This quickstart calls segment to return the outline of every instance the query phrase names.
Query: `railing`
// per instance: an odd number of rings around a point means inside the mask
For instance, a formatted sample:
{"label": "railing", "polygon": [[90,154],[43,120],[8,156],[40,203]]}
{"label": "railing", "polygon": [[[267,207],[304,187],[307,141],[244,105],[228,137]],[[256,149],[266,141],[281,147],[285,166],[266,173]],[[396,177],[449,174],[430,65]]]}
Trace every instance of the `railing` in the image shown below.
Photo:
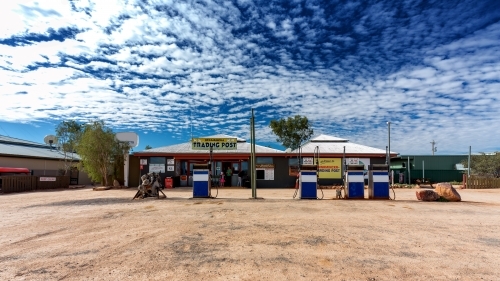
{"label": "railing", "polygon": [[[11,193],[29,191],[51,189],[64,188],[68,188],[70,183],[70,176],[56,176],[52,177],[34,176],[0,176],[1,182],[1,193]],[[43,181],[48,179],[51,181]],[[40,179],[44,179],[41,181]]]}
{"label": "railing", "polygon": [[496,188],[500,188],[500,178],[489,178],[474,176],[470,176],[469,178],[468,187],[466,188],[473,189],[485,189]]}

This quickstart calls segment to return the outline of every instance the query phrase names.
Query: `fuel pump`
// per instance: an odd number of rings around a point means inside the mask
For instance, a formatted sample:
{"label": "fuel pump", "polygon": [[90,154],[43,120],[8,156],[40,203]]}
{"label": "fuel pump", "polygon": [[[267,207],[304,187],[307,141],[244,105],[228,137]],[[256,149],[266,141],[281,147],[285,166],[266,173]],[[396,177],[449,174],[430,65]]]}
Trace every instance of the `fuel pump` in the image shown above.
{"label": "fuel pump", "polygon": [[193,198],[210,198],[211,192],[211,185],[209,165],[205,164],[194,164],[193,167]]}

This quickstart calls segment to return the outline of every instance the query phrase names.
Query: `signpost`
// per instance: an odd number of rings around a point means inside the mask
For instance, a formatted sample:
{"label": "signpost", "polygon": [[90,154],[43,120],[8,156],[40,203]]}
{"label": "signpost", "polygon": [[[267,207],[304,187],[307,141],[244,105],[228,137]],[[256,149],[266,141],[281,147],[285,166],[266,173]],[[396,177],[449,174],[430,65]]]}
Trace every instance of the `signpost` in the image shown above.
{"label": "signpost", "polygon": [[237,148],[237,139],[235,138],[193,138],[192,141],[192,149],[195,150],[236,150]]}

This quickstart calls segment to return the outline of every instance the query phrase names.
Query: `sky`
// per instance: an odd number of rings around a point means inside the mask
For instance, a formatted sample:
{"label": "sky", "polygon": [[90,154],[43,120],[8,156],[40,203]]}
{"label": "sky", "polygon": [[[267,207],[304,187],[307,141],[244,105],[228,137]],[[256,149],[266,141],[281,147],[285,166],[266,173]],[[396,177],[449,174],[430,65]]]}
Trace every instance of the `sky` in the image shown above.
{"label": "sky", "polygon": [[257,144],[283,149],[269,127],[270,120],[302,115],[308,118],[316,135],[326,134],[385,150],[390,138],[391,151],[403,154],[432,154],[432,140],[436,143],[437,155],[466,154],[471,146],[473,152],[500,152],[500,1],[398,1],[388,0],[366,1],[279,1],[151,0],[147,1],[125,0],[72,0],[30,1],[12,0],[3,2],[0,11],[0,134],[42,143],[45,135],[55,134],[55,127],[64,120],[75,120],[83,123],[101,119],[116,132],[136,132],[141,140],[135,151],[143,150],[146,145],[157,147],[186,142],[195,137],[223,134],[249,139],[249,120],[252,107],[255,111]]}

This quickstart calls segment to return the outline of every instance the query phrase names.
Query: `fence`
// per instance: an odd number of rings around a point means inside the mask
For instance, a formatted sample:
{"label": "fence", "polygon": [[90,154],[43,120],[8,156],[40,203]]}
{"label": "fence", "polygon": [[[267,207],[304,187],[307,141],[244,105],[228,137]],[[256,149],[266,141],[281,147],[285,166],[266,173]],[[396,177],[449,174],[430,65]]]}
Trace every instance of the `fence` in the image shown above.
{"label": "fence", "polygon": [[[51,189],[64,188],[68,188],[70,183],[70,177],[68,176],[42,177],[40,176],[0,176],[1,188],[1,193],[9,193],[29,191]],[[50,178],[50,181],[40,181],[41,178]]]}
{"label": "fence", "polygon": [[485,189],[496,188],[500,188],[500,178],[487,178],[475,176],[470,176],[468,182],[468,187],[466,188],[473,189]]}

